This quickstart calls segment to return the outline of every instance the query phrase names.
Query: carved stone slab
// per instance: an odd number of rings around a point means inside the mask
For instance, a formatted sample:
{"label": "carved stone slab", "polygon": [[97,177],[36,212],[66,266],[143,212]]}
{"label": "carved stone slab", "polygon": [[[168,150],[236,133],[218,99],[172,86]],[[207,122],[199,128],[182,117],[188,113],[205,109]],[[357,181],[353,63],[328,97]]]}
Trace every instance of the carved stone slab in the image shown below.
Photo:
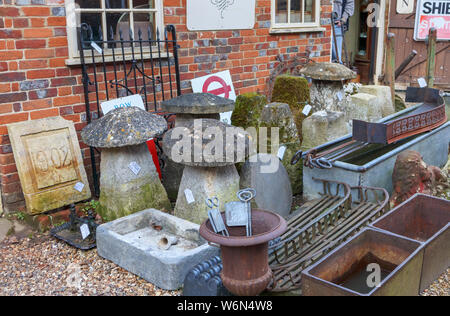
{"label": "carved stone slab", "polygon": [[73,123],[60,117],[52,117],[39,120],[16,123],[7,126],[20,179],[28,211],[31,214],[37,214],[51,210],[73,203],[90,198],[91,194],[75,129]]}

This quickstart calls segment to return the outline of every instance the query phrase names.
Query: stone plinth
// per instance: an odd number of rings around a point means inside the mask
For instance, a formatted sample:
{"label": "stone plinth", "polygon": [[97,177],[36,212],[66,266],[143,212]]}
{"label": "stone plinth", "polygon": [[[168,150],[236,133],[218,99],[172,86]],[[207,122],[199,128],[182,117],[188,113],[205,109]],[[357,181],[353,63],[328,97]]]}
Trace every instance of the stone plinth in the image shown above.
{"label": "stone plinth", "polygon": [[[103,148],[101,154],[101,164],[100,168],[102,171],[100,179],[101,191],[100,195],[98,212],[102,217],[104,221],[109,221],[141,211],[148,208],[154,208],[167,211],[171,208],[166,191],[160,181],[157,171],[147,147],[145,143],[140,145],[120,148]],[[129,167],[131,163],[136,163],[141,168],[136,175]]]}
{"label": "stone plinth", "polygon": [[[90,198],[91,194],[75,129],[73,123],[60,117],[53,117],[40,120],[22,122],[8,125],[8,131],[12,146],[18,172],[29,214],[38,214]],[[82,191],[75,189],[76,183],[83,183],[77,187]]]}
{"label": "stone plinth", "polygon": [[345,120],[345,116],[343,112],[336,112],[318,111],[303,121],[303,138],[302,149],[310,149],[329,142],[340,137],[347,135],[349,132],[349,127]]}
{"label": "stone plinth", "polygon": [[369,85],[367,86],[362,86],[359,88],[359,92],[373,95],[377,97],[377,108],[381,108],[382,116],[385,117],[389,116],[395,113],[395,108],[391,92],[390,87],[386,86],[376,85]]}
{"label": "stone plinth", "polygon": [[[230,166],[212,168],[185,166],[178,194],[178,196],[174,212],[175,216],[182,218],[195,223],[200,224],[208,218],[207,213],[207,207],[205,202],[206,198],[217,197],[220,203],[220,211],[224,212],[226,203],[238,200],[236,194],[239,190],[239,175],[234,165],[228,165]],[[185,190],[190,190],[195,200],[190,204],[186,197]]]}

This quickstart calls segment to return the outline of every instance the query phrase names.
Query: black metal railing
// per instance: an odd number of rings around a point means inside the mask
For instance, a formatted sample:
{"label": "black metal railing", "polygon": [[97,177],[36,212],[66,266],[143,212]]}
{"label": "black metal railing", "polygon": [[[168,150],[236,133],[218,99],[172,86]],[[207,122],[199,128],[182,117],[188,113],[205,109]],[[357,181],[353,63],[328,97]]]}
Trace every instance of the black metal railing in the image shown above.
{"label": "black metal railing", "polygon": [[[82,72],[86,110],[86,119],[88,123],[102,116],[101,106],[102,102],[122,97],[139,94],[142,98],[147,111],[163,115],[167,118],[172,114],[159,111],[159,102],[181,95],[181,91],[178,56],[178,48],[175,26],[167,25],[162,33],[157,29],[155,33],[149,26],[147,30],[138,29],[136,33],[130,28],[126,34],[121,30],[114,31],[111,26],[107,39],[103,39],[103,33],[101,29],[94,31],[88,24],[82,24],[78,30],[78,43]],[[94,148],[90,148],[90,152],[95,195],[99,196],[99,185]]]}

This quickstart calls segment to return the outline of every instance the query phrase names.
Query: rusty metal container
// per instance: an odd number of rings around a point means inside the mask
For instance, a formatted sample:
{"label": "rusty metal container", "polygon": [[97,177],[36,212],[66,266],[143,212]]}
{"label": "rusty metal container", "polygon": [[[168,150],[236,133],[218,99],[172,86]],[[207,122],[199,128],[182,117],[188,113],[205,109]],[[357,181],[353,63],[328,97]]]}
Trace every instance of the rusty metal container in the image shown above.
{"label": "rusty metal container", "polygon": [[450,201],[422,194],[417,194],[412,197],[373,223],[372,227],[390,232],[399,235],[419,241],[424,243],[424,254],[420,292],[424,290],[445,271],[450,265]]}
{"label": "rusty metal container", "polygon": [[[302,292],[304,296],[416,296],[419,292],[421,270],[423,261],[423,250],[422,243],[384,231],[367,228],[344,244],[307,269],[303,271]],[[380,283],[376,286],[370,287],[367,282],[373,275],[370,269],[372,264],[377,264],[381,271]]]}
{"label": "rusty metal container", "polygon": [[[215,233],[212,228],[209,219],[201,225],[199,232],[201,236],[211,243],[220,245],[222,255],[223,267],[221,276],[224,286],[232,293],[239,296],[253,296],[258,295],[265,290],[272,278],[272,273],[268,263],[268,242],[279,236],[285,232],[287,227],[286,221],[279,215],[268,211],[257,209],[252,209],[252,225],[253,235],[247,238],[245,227],[227,227],[230,236],[226,237]],[[225,214],[221,213],[225,223]]]}

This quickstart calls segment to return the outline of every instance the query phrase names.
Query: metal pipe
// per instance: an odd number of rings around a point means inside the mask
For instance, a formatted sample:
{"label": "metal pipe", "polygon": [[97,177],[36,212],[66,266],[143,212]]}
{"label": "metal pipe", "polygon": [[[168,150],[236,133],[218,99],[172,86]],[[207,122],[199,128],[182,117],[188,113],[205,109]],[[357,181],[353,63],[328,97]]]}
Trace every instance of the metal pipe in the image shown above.
{"label": "metal pipe", "polygon": [[413,49],[409,56],[405,59],[397,69],[395,72],[395,79],[396,79],[401,75],[404,70],[412,61],[416,56],[417,55],[417,51]]}

